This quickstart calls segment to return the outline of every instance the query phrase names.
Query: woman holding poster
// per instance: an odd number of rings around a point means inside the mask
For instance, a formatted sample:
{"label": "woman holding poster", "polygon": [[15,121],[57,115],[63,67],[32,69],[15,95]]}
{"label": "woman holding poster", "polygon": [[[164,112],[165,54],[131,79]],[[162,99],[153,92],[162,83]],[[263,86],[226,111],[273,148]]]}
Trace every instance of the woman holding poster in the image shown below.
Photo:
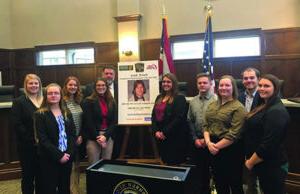
{"label": "woman holding poster", "polygon": [[177,89],[178,83],[174,74],[168,73],[163,76],[162,81],[162,92],[156,98],[154,107],[152,113],[152,128],[155,138],[157,141],[160,155],[163,162],[168,165],[176,165],[181,163],[185,161],[188,138],[187,133],[188,135],[186,120],[187,104],[184,96],[179,94]]}

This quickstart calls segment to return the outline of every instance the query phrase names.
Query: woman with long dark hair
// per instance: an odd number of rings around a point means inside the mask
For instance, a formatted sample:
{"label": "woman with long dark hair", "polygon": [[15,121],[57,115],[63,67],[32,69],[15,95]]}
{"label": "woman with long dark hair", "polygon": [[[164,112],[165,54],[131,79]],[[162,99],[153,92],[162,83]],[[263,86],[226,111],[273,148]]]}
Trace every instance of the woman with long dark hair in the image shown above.
{"label": "woman with long dark hair", "polygon": [[162,90],[160,94],[156,98],[154,107],[152,113],[152,128],[154,136],[157,141],[160,155],[163,162],[170,165],[176,165],[182,163],[186,160],[186,152],[188,141],[188,129],[186,121],[187,105],[186,101],[184,96],[179,94],[177,89],[178,85],[177,79],[174,74],[169,73],[162,76]]}
{"label": "woman with long dark hair", "polygon": [[13,101],[12,112],[12,121],[14,128],[16,132],[17,140],[17,145],[22,173],[21,189],[23,194],[32,194],[35,192],[37,194],[41,193],[40,173],[39,162],[36,143],[34,137],[34,126],[33,116],[35,111],[41,106],[43,99],[42,88],[42,84],[40,78],[35,74],[27,74],[24,80],[24,94],[17,98]]}
{"label": "woman with long dark hair", "polygon": [[254,170],[258,176],[261,188],[265,194],[285,194],[284,184],[285,186],[285,180],[288,170],[288,165],[287,156],[284,147],[284,141],[286,136],[288,121],[289,123],[289,115],[279,96],[280,86],[278,78],[270,74],[262,75],[259,81],[258,88],[259,95],[263,99],[263,103],[254,109],[247,115],[244,127],[244,132],[246,159],[245,166],[250,170]]}
{"label": "woman with long dark hair", "polygon": [[35,123],[37,135],[37,140],[39,148],[40,161],[43,185],[43,194],[70,194],[70,177],[72,165],[72,161],[74,157],[75,141],[75,126],[73,122],[72,116],[65,107],[62,98],[62,91],[60,86],[55,83],[51,83],[46,88],[46,96],[43,101],[41,108],[35,113]]}
{"label": "woman with long dark hair", "polygon": [[88,158],[89,163],[92,164],[96,162],[100,159],[111,159],[112,155],[113,147],[114,142],[113,141],[114,131],[116,126],[117,120],[117,107],[108,86],[107,80],[103,78],[98,78],[95,83],[95,87],[93,93],[83,101],[83,127],[84,133],[87,138],[87,146],[86,146]]}

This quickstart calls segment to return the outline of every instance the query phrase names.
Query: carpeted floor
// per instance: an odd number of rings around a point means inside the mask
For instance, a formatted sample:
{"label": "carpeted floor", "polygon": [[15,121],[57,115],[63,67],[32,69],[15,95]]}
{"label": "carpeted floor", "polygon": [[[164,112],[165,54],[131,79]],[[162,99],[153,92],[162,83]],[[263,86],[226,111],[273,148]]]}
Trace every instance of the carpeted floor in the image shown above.
{"label": "carpeted floor", "polygon": [[[21,188],[20,179],[16,179],[14,180],[4,181],[0,181],[0,194],[21,194]],[[80,177],[80,189],[81,193],[79,194],[86,194],[86,180],[84,172]]]}

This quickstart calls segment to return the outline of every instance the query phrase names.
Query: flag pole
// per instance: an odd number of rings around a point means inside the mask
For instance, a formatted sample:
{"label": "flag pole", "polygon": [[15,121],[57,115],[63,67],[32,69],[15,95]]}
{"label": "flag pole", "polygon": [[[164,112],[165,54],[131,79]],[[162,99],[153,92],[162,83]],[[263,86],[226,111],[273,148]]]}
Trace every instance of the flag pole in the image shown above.
{"label": "flag pole", "polygon": [[166,12],[164,0],[160,0],[162,8],[162,17],[164,18],[166,16]]}

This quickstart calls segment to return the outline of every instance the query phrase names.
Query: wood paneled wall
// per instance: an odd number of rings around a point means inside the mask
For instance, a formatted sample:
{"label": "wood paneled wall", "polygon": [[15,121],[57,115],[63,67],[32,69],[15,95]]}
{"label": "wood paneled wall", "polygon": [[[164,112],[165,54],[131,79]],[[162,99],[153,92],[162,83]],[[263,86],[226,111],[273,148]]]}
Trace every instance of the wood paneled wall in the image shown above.
{"label": "wood paneled wall", "polygon": [[[261,32],[262,36],[262,57],[249,57],[221,58],[215,59],[215,77],[218,78],[222,75],[226,74],[230,74],[237,78],[241,78],[240,74],[244,68],[251,66],[255,67],[263,73],[273,73],[281,79],[285,80],[283,93],[284,97],[300,96],[300,76],[298,75],[300,72],[300,28],[289,28],[285,29],[265,30]],[[7,50],[8,49],[0,49],[0,70],[2,73],[3,84],[14,84],[18,87],[22,87],[23,78],[27,73],[34,72],[41,76],[44,85],[54,81],[62,84],[65,78],[70,75],[78,76],[83,84],[91,82],[99,75],[99,67],[106,65],[116,65],[119,60],[118,53],[118,46],[117,42],[112,42],[108,43],[95,43],[96,59],[95,64],[75,65],[68,65],[45,67],[35,66],[35,48]],[[195,78],[197,73],[202,71],[201,60],[178,60],[174,61],[178,80],[188,82],[188,95],[192,96],[196,94],[196,89]],[[160,40],[158,39],[140,40],[140,52],[141,60],[157,60],[159,56]]]}

